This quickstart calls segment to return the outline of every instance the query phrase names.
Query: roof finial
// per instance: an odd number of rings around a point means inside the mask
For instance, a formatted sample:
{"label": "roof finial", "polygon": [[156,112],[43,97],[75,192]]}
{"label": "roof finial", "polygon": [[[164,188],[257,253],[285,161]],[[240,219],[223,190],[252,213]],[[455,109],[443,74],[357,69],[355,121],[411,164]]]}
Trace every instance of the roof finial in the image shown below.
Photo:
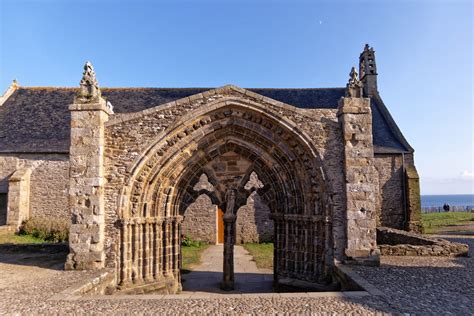
{"label": "roof finial", "polygon": [[101,97],[101,92],[97,81],[95,72],[91,63],[87,61],[84,66],[84,70],[82,79],[80,82],[80,89],[76,99],[83,103],[87,103],[98,102]]}
{"label": "roof finial", "polygon": [[362,97],[362,84],[358,77],[358,74],[355,68],[353,66],[349,75],[349,80],[346,86],[346,97],[351,97],[358,98]]}
{"label": "roof finial", "polygon": [[374,50],[372,46],[371,48],[369,44],[365,44],[364,51],[365,52],[373,52]]}
{"label": "roof finial", "polygon": [[13,79],[11,86],[12,88],[17,89],[19,87],[19,83],[18,83],[17,79]]}

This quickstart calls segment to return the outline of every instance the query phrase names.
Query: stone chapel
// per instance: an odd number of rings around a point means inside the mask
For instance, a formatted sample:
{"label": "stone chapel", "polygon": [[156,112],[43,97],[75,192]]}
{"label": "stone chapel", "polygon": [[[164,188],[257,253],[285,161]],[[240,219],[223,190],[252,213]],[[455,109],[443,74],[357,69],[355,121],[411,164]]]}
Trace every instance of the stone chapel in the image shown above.
{"label": "stone chapel", "polygon": [[274,284],[293,280],[318,284],[330,283],[333,264],[337,262],[379,263],[375,228],[382,226],[416,232],[421,231],[419,181],[414,162],[414,152],[390,114],[377,89],[377,68],[374,49],[366,45],[359,57],[358,71],[352,67],[347,84],[338,88],[242,88],[232,85],[216,88],[103,88],[99,86],[93,66],[87,61],[79,88],[41,87],[22,87],[15,81],[0,99],[0,224],[18,228],[22,222],[34,217],[70,219],[69,254],[65,269],[109,269],[114,272],[116,286],[123,289],[147,285],[162,285],[172,292],[180,291],[181,242],[184,237],[224,245],[224,288],[233,288],[233,244],[270,241],[274,243]]}

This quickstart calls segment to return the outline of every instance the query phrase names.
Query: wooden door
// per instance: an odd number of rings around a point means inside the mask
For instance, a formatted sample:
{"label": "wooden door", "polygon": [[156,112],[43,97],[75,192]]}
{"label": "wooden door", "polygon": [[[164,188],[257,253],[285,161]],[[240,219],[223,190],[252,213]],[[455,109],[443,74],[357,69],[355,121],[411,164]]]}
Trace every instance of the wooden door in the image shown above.
{"label": "wooden door", "polygon": [[217,243],[219,244],[223,244],[224,242],[224,223],[223,219],[224,213],[219,207],[217,210]]}

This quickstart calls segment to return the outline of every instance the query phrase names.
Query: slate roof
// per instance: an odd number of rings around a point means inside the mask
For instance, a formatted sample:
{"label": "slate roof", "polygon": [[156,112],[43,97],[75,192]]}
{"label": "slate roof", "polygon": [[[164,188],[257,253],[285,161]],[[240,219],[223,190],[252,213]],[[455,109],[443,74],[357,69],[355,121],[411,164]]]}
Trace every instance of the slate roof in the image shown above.
{"label": "slate roof", "polygon": [[[0,107],[0,152],[31,152],[62,152],[67,153],[69,149],[70,125],[70,115],[67,107],[72,104],[77,88],[38,88],[20,87]],[[209,90],[212,88],[101,88],[102,94],[113,104],[115,113],[127,113],[140,111]],[[249,88],[254,92],[279,101],[301,108],[321,108],[336,109],[340,98],[344,96],[345,88],[312,89],[283,89]],[[396,126],[381,99],[372,99],[374,147],[376,153],[408,152],[412,150]]]}

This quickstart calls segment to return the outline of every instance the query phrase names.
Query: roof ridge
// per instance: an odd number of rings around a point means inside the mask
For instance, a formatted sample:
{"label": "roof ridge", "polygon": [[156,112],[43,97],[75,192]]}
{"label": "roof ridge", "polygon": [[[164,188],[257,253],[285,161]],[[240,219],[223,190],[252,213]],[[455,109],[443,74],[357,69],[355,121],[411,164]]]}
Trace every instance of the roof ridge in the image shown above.
{"label": "roof ridge", "polygon": [[[192,89],[205,89],[209,90],[212,89],[216,89],[219,87],[101,87],[100,90],[132,90],[130,89],[140,90],[177,89],[183,90],[187,89],[191,90]],[[312,88],[310,87],[300,88],[294,87],[296,88],[291,88],[259,87],[261,88],[253,87],[242,88],[248,90],[311,90],[334,90],[345,89],[345,87],[316,87]],[[78,87],[74,87],[52,86],[21,86],[16,89],[29,89],[33,90],[48,89],[54,89],[75,90],[80,88]]]}
{"label": "roof ridge", "polygon": [[249,90],[256,89],[275,90],[332,90],[347,89],[344,87],[317,87],[311,88],[305,87],[307,88],[242,88],[245,89]]}

